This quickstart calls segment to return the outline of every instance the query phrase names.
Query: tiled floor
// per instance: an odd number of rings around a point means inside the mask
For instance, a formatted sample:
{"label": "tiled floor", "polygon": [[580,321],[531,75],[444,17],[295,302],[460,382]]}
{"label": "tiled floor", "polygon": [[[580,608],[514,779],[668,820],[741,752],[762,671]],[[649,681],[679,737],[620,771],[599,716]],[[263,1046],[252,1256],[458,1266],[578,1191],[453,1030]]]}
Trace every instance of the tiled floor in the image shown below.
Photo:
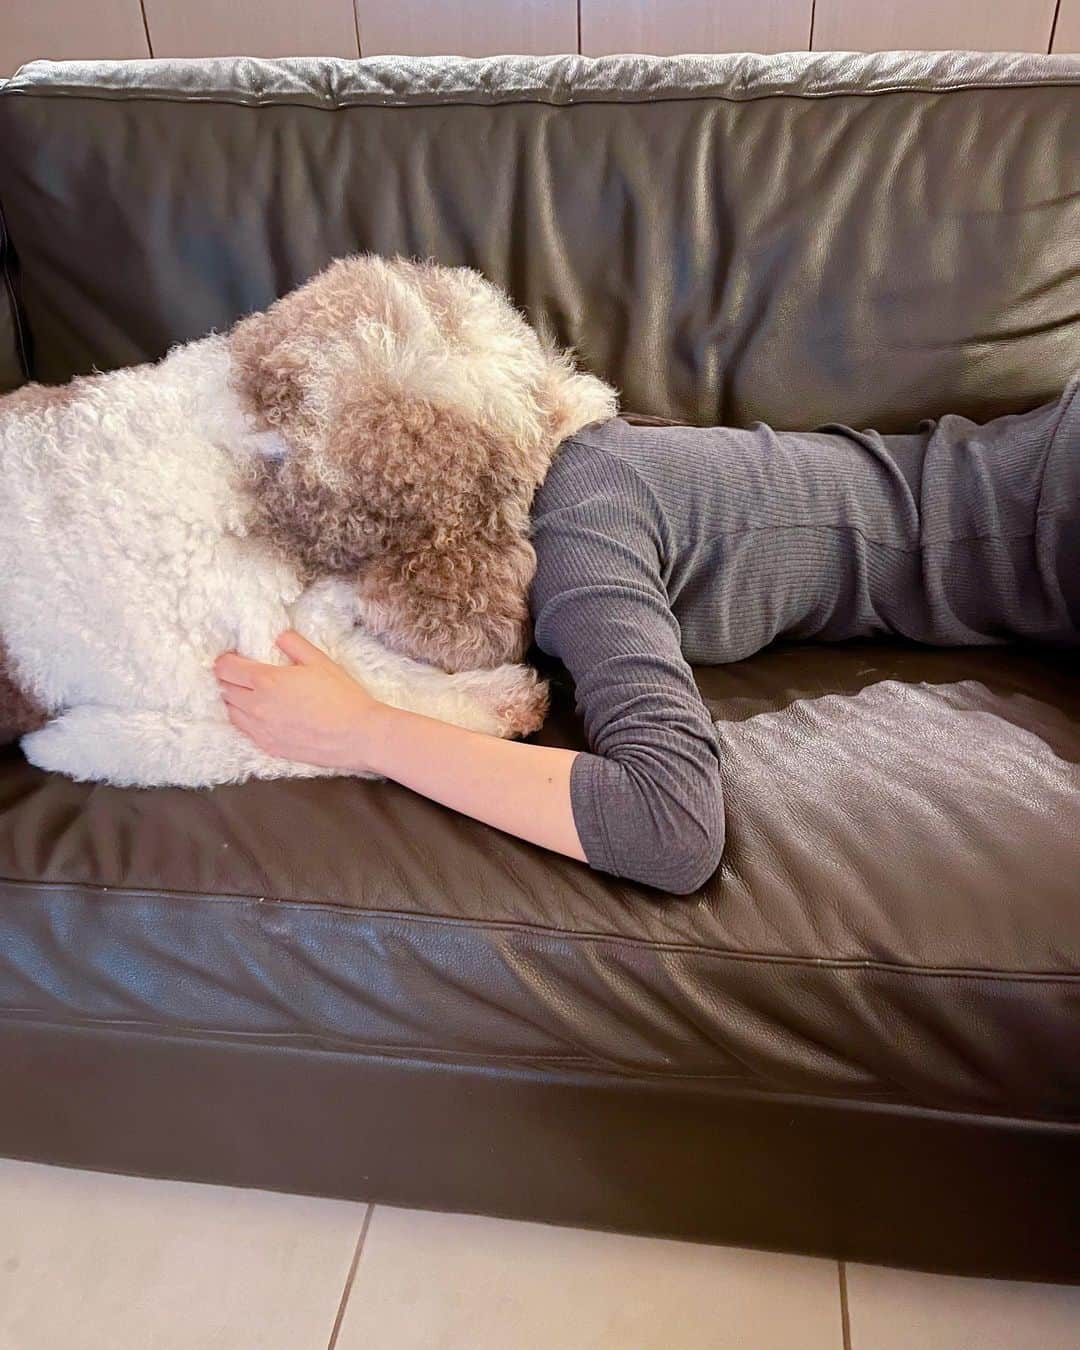
{"label": "tiled floor", "polygon": [[0,1159],[0,1350],[707,1350],[1075,1350],[1080,1344],[1080,1289],[939,1277],[874,1267],[846,1266],[846,1327],[839,1267],[831,1261],[479,1218],[74,1171]]}

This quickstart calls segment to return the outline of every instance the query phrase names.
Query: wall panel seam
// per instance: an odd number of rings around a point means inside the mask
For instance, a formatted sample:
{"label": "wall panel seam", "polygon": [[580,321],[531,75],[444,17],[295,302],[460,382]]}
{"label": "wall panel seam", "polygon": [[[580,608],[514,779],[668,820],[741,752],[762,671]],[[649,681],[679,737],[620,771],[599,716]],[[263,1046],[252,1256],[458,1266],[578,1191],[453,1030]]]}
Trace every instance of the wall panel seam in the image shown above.
{"label": "wall panel seam", "polygon": [[1060,14],[1061,0],[1056,0],[1047,49],[1047,55],[1052,54],[1056,33],[1057,22]]}
{"label": "wall panel seam", "polygon": [[147,46],[148,55],[152,60],[154,55],[151,37],[145,7],[145,0],[139,0],[140,9]]}

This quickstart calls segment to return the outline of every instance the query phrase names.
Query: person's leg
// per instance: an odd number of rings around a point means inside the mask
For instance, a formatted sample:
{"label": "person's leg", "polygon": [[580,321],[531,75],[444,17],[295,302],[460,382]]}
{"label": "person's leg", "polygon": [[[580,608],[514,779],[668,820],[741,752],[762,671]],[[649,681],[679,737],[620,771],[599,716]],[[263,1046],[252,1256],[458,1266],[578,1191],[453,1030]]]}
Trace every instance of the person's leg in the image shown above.
{"label": "person's leg", "polygon": [[941,645],[960,645],[1019,639],[1069,645],[1080,644],[1080,370],[1058,398],[1025,413],[1004,415],[982,425],[954,413],[923,421],[915,434],[889,436],[830,423],[816,429],[854,437],[880,460],[891,462],[904,475],[919,513],[918,556],[893,569],[894,589],[887,599],[890,622],[909,637]]}

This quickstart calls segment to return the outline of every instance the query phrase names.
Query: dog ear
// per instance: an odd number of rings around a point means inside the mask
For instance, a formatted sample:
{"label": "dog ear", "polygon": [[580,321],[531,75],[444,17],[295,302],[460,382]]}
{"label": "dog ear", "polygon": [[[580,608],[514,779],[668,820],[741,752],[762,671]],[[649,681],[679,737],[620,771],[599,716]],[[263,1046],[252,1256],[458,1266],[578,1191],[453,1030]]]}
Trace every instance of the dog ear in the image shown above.
{"label": "dog ear", "polygon": [[296,327],[277,301],[268,311],[253,313],[235,324],[228,336],[230,356],[230,383],[245,410],[260,423],[275,428],[294,427],[302,419],[304,407],[304,378],[309,366],[309,357],[302,345],[289,340]]}
{"label": "dog ear", "polygon": [[618,414],[618,398],[614,389],[592,374],[581,372],[567,373],[560,369],[553,376],[552,406],[551,417],[552,433],[558,443],[591,423],[609,420]]}
{"label": "dog ear", "polygon": [[306,582],[328,575],[348,576],[355,581],[360,617],[390,648],[449,670],[489,667],[520,659],[530,639],[527,591],[535,570],[535,554],[527,537],[533,482],[531,467],[521,459],[519,447],[459,413],[389,391],[371,391],[337,408],[328,437],[292,444],[285,457],[250,456],[244,466],[251,492],[250,532],[264,537],[289,558]]}
{"label": "dog ear", "polygon": [[618,391],[593,374],[577,369],[573,349],[560,347],[546,325],[540,320],[537,335],[547,362],[547,370],[541,393],[552,440],[557,444],[591,423],[610,419],[618,414]]}
{"label": "dog ear", "polygon": [[290,435],[290,453],[284,457],[250,456],[245,466],[252,503],[252,531],[273,541],[310,576],[356,573],[371,560],[392,550],[401,555],[443,550],[451,554],[470,541],[495,543],[524,528],[532,488],[513,450],[492,432],[458,413],[387,389],[370,389],[337,405],[325,435],[298,440]]}
{"label": "dog ear", "polygon": [[272,303],[266,310],[241,318],[229,332],[231,384],[246,411],[261,423],[287,433],[291,442],[324,435],[344,389],[360,389],[384,379],[403,383],[403,372],[416,356],[423,357],[432,321],[412,283],[413,267],[404,260],[390,260],[362,252],[335,259],[320,272]]}
{"label": "dog ear", "polygon": [[362,571],[356,586],[357,613],[366,628],[389,648],[450,672],[493,668],[522,660],[533,637],[527,592],[536,568],[536,554],[530,542],[519,535],[493,544],[478,539],[459,539],[455,545],[423,549],[403,555],[389,553]]}

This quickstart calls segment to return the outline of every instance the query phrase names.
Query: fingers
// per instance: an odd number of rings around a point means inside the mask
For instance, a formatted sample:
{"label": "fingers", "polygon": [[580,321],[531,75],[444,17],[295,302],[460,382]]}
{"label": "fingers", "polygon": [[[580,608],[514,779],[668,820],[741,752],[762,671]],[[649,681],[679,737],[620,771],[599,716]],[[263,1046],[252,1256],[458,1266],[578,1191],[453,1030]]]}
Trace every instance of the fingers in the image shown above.
{"label": "fingers", "polygon": [[226,700],[227,705],[226,710],[229,721],[249,734],[260,731],[257,720],[235,704],[230,703]]}
{"label": "fingers", "polygon": [[214,674],[220,681],[251,689],[257,688],[263,671],[277,669],[241,656],[234,652],[228,652],[218,656],[212,667]]}
{"label": "fingers", "polygon": [[267,666],[230,653],[218,658],[213,667],[222,700],[230,707],[240,709],[248,717],[259,716],[265,712],[267,699],[273,696],[273,682],[279,672],[277,667]]}
{"label": "fingers", "polygon": [[329,660],[327,654],[321,649],[307,640],[295,630],[289,629],[280,634],[275,643],[283,652],[296,662],[303,664],[317,663],[320,659]]}
{"label": "fingers", "polygon": [[252,740],[259,748],[270,754],[275,753],[272,741],[267,735],[259,722],[235,704],[228,704],[227,713],[229,721]]}
{"label": "fingers", "polygon": [[220,690],[222,699],[228,706],[237,708],[250,718],[259,712],[258,691],[242,686],[233,685],[222,682]]}
{"label": "fingers", "polygon": [[[218,679],[229,684],[253,689],[258,688],[272,679],[282,667],[250,659],[233,652],[227,652],[218,656],[213,664],[213,672]],[[274,644],[297,664],[314,664],[331,661],[329,655],[291,628],[281,633]]]}

